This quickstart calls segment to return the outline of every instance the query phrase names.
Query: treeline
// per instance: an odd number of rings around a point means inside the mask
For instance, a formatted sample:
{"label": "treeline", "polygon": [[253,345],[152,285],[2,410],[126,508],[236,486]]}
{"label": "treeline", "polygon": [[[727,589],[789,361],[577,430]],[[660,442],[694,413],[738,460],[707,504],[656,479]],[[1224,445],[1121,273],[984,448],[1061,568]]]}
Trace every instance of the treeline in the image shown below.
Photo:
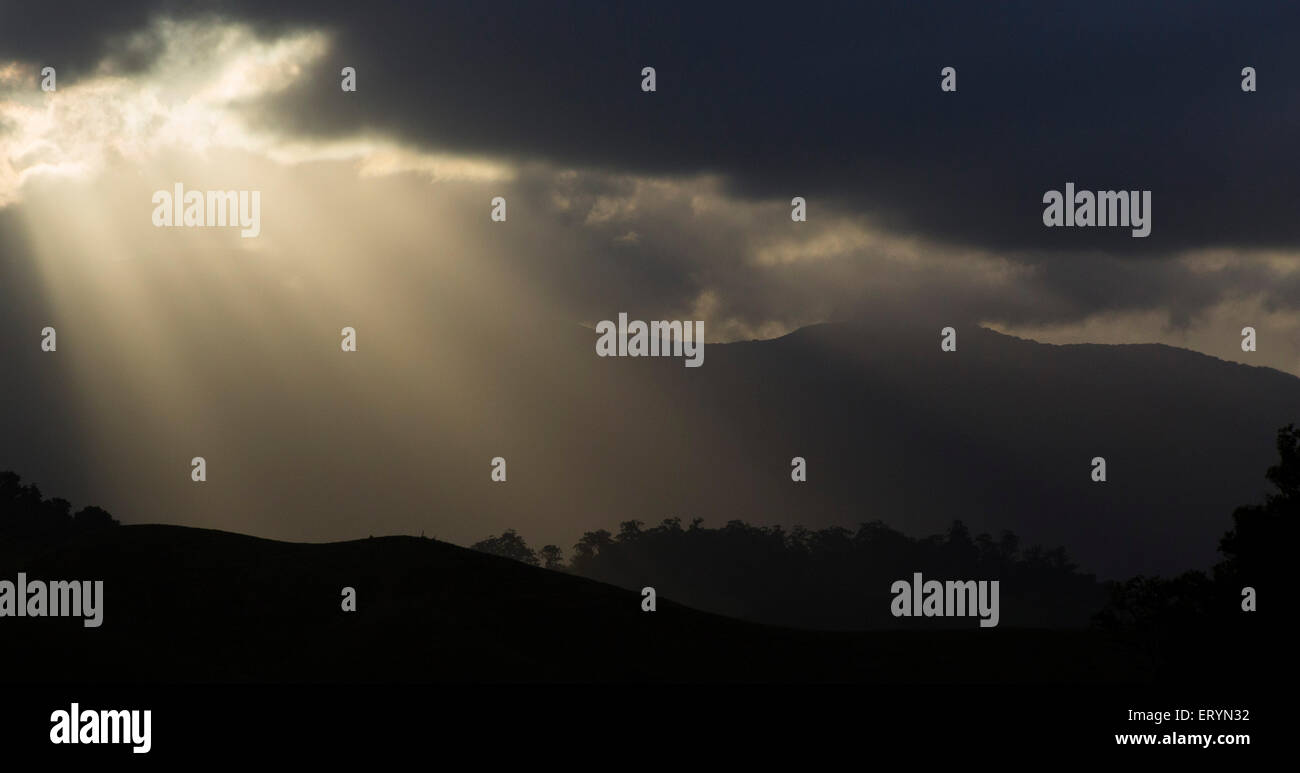
{"label": "treeline", "polygon": [[1297,555],[1300,518],[1300,428],[1290,425],[1280,430],[1275,443],[1280,461],[1268,469],[1265,476],[1276,491],[1267,494],[1263,504],[1238,507],[1232,514],[1232,528],[1221,537],[1218,550],[1225,558],[1208,572],[1189,571],[1173,578],[1139,576],[1122,583],[1113,583],[1108,606],[1097,616],[1097,623],[1104,628],[1134,631],[1148,635],[1148,645],[1154,649],[1165,648],[1177,641],[1195,637],[1199,630],[1231,620],[1234,630],[1246,631],[1289,626],[1294,609],[1290,563]]}
{"label": "treeline", "polygon": [[31,484],[24,485],[19,475],[9,471],[0,471],[0,538],[8,541],[33,540],[58,537],[73,533],[116,526],[118,522],[106,511],[96,506],[87,506],[73,513],[71,502],[61,498],[44,498],[38,487]]}
{"label": "treeline", "polygon": [[757,527],[735,519],[720,528],[705,528],[699,518],[685,526],[675,517],[648,529],[639,521],[623,522],[617,535],[605,530],[587,532],[575,546],[571,563],[562,564],[557,546],[547,546],[535,554],[513,530],[473,545],[475,549],[557,569],[635,590],[652,585],[660,596],[695,608],[764,623],[830,630],[852,630],[911,626],[971,628],[977,625],[972,618],[894,618],[890,612],[894,580],[911,580],[915,571],[929,580],[999,580],[1001,626],[1084,627],[1105,601],[1105,588],[1091,575],[1080,573],[1062,549],[1023,548],[1013,533],[972,535],[959,520],[945,534],[914,539],[876,520],[852,530],[836,527],[822,529]]}
{"label": "treeline", "polygon": [[1062,549],[1023,548],[1014,533],[972,535],[959,520],[945,534],[913,539],[876,520],[852,530],[757,527],[735,519],[721,528],[704,528],[700,518],[685,526],[675,517],[649,529],[640,521],[623,522],[617,535],[605,530],[586,532],[574,547],[572,560],[565,565],[560,548],[550,544],[535,552],[514,529],[471,546],[475,549],[637,590],[650,584],[663,597],[696,608],[762,622],[820,629],[855,629],[910,626],[971,625],[970,619],[892,618],[890,584],[920,571],[926,580],[999,580],[1002,626],[1065,627],[1092,626],[1137,640],[1158,655],[1185,648],[1208,630],[1247,633],[1289,625],[1294,608],[1288,567],[1300,548],[1300,428],[1290,424],[1277,432],[1278,461],[1264,475],[1274,488],[1262,504],[1238,507],[1218,547],[1225,559],[1207,572],[1193,570],[1172,578],[1140,576],[1121,582],[1098,583],[1094,575],[1081,573]]}

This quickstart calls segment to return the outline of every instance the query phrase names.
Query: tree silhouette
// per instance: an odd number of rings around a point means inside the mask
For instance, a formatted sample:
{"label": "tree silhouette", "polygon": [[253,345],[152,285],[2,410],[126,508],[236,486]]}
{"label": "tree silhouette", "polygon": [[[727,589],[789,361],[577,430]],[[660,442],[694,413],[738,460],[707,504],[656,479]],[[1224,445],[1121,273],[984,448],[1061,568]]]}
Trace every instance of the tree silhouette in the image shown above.
{"label": "tree silhouette", "polygon": [[613,543],[612,534],[606,530],[599,530],[595,532],[586,532],[574,547],[575,555],[572,563],[575,569],[587,565],[600,551]]}
{"label": "tree silhouette", "polygon": [[1279,603],[1285,600],[1287,592],[1278,592],[1288,587],[1284,574],[1297,549],[1297,525],[1300,521],[1300,429],[1291,424],[1279,431],[1276,443],[1280,461],[1268,469],[1266,478],[1278,491],[1267,496],[1264,504],[1239,507],[1233,513],[1233,528],[1223,535],[1218,548],[1226,559],[1214,569],[1216,580],[1234,589],[1238,595],[1241,587],[1250,586],[1269,595]]}
{"label": "tree silhouette", "polygon": [[61,498],[44,498],[38,487],[31,484],[24,485],[19,474],[4,470],[0,475],[0,535],[11,543],[18,541],[37,542],[63,537],[71,534],[118,525],[117,521],[106,511],[97,507],[85,507],[73,517],[71,503]]}
{"label": "tree silhouette", "polygon": [[[1262,652],[1282,640],[1269,632],[1288,626],[1293,605],[1290,597],[1289,562],[1297,547],[1297,525],[1300,521],[1300,432],[1294,424],[1279,429],[1276,442],[1280,462],[1267,469],[1266,478],[1278,491],[1266,495],[1264,504],[1239,506],[1232,514],[1233,527],[1220,540],[1219,549],[1225,558],[1208,573],[1193,570],[1171,579],[1141,576],[1111,586],[1109,603],[1095,618],[1099,627],[1122,633],[1170,672],[1195,666],[1208,636],[1248,637],[1260,631],[1264,637],[1253,641],[1261,663],[1267,661]],[[1245,611],[1241,604],[1245,587],[1254,588],[1258,605],[1255,611]]]}
{"label": "tree silhouette", "polygon": [[540,549],[539,554],[544,568],[554,570],[560,570],[564,568],[563,555],[561,548],[555,545],[546,545]]}
{"label": "tree silhouette", "polygon": [[540,563],[535,552],[528,548],[525,540],[517,534],[514,529],[510,529],[497,536],[492,536],[471,546],[471,549],[519,561],[535,566]]}
{"label": "tree silhouette", "polygon": [[117,525],[117,521],[105,510],[96,506],[88,506],[77,512],[73,517],[73,524],[75,528],[87,531]]}

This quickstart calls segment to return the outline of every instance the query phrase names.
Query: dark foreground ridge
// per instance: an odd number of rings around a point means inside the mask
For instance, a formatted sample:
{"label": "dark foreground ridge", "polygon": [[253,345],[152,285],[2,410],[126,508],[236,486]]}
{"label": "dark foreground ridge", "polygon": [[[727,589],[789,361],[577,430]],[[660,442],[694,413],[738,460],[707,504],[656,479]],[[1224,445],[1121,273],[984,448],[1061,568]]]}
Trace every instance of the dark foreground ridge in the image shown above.
{"label": "dark foreground ridge", "polygon": [[[85,629],[80,618],[4,618],[0,649],[10,682],[192,683],[221,682],[665,681],[987,683],[1030,682],[1145,682],[1167,671],[1121,637],[1098,631],[1044,631],[1002,628],[967,631],[812,632],[747,623],[682,607],[661,596],[656,612],[643,612],[637,592],[428,539],[399,536],[326,544],[285,543],[219,531],[141,524],[75,534],[20,556],[0,556],[0,578],[14,581],[19,571],[36,580],[104,580],[103,625]],[[1238,635],[1221,636],[1210,626],[1194,646],[1228,667],[1170,675],[1181,680],[1241,682],[1257,653],[1247,656],[1250,641]],[[357,589],[357,612],[341,610],[342,588]]]}

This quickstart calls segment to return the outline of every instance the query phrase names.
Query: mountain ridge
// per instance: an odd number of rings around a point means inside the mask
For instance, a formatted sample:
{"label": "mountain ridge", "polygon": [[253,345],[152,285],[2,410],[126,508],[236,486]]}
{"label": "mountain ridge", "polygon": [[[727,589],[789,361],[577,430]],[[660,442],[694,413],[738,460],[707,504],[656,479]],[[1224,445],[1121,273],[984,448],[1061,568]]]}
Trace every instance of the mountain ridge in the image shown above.
{"label": "mountain ridge", "polygon": [[[959,326],[957,351],[940,351],[940,324],[914,318],[819,323],[771,340],[708,345],[703,367],[685,368],[679,358],[599,358],[593,330],[557,336],[504,321],[487,332],[472,361],[438,366],[471,385],[453,411],[410,381],[393,381],[383,359],[341,360],[334,350],[286,345],[274,350],[276,372],[295,374],[280,386],[290,403],[264,403],[257,380],[237,376],[260,368],[259,362],[207,386],[220,402],[223,435],[198,435],[198,428],[170,426],[123,434],[135,425],[116,417],[108,446],[88,443],[63,366],[38,369],[34,381],[5,381],[6,404],[25,407],[0,417],[0,463],[78,501],[100,504],[129,522],[170,522],[282,539],[327,542],[366,533],[436,533],[461,545],[513,527],[534,544],[573,545],[584,532],[633,519],[653,524],[670,517],[819,528],[881,520],[909,535],[941,533],[956,519],[976,533],[1014,530],[1028,545],[1063,546],[1082,568],[1106,580],[1208,567],[1234,508],[1262,498],[1276,429],[1300,419],[1300,379],[1275,369],[1241,364],[1165,344],[1045,344],[977,327]],[[104,394],[121,395],[121,416],[155,423],[151,404],[101,369]],[[196,486],[186,465],[200,451],[209,462],[211,481]],[[509,461],[508,482],[493,482],[489,462],[498,456]],[[807,483],[790,480],[792,458],[807,460]],[[1108,481],[1093,483],[1091,459],[1106,458]]]}

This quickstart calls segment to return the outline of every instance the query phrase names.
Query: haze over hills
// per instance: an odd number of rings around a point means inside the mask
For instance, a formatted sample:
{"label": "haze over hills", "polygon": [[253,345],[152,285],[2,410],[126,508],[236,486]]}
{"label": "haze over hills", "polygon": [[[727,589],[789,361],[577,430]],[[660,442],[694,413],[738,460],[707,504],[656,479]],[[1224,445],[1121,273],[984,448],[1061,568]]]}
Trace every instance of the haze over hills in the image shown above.
{"label": "haze over hills", "polygon": [[[561,393],[541,414],[549,420],[540,442],[510,460],[527,459],[523,474],[511,480],[506,499],[524,514],[526,497],[545,498],[545,480],[579,479],[566,491],[567,509],[584,520],[586,513],[606,513],[591,529],[634,518],[652,524],[669,515],[817,527],[879,519],[913,535],[942,532],[952,520],[963,520],[973,532],[1013,529],[1027,544],[1064,545],[1083,568],[1107,578],[1208,567],[1234,506],[1260,500],[1277,428],[1300,418],[1300,379],[1278,371],[1244,366],[1161,345],[1045,345],[963,325],[957,352],[941,352],[937,326],[838,323],[813,326],[776,340],[708,346],[704,367],[688,370],[679,359],[607,359],[584,364],[578,349],[569,382],[593,385],[592,393]],[[549,533],[530,516],[507,522],[538,545]],[[808,483],[790,482],[792,456],[808,460]],[[1093,483],[1091,459],[1106,458],[1108,481]]]}
{"label": "haze over hills", "polygon": [[[810,326],[775,340],[707,345],[703,367],[686,369],[681,358],[598,358],[592,330],[479,313],[475,346],[392,350],[372,328],[356,358],[340,357],[328,327],[316,331],[326,343],[314,346],[294,326],[278,330],[275,346],[222,349],[218,337],[194,342],[195,383],[220,431],[201,412],[175,423],[156,411],[158,393],[144,376],[113,367],[116,341],[84,328],[54,358],[31,346],[5,354],[25,361],[3,385],[6,409],[0,417],[0,465],[77,502],[103,505],[127,522],[175,522],[295,540],[332,540],[377,534],[422,532],[465,544],[512,527],[537,546],[552,541],[568,550],[583,532],[634,519],[654,524],[668,517],[816,527],[881,520],[911,535],[941,533],[956,519],[976,533],[1013,529],[1025,544],[1062,545],[1083,570],[1109,578],[1207,567],[1234,507],[1260,499],[1277,427],[1300,420],[1300,379],[1274,370],[1244,366],[1168,346],[1045,345],[959,324],[957,352],[940,351],[940,322],[888,315]],[[76,423],[87,402],[87,389],[114,409],[88,425]],[[426,384],[476,383],[452,403],[430,397]],[[190,482],[188,460],[201,453],[209,460],[209,482]],[[792,483],[789,462],[797,455],[808,460],[808,482]],[[491,482],[489,459],[508,459],[508,482]],[[1109,480],[1093,483],[1090,461],[1105,456]],[[65,357],[96,374],[94,384],[74,378]],[[211,329],[222,330],[223,317],[198,305]],[[447,297],[449,318],[463,310]]]}
{"label": "haze over hills", "polygon": [[[1243,366],[1164,346],[1051,346],[1008,337],[985,329],[962,327],[957,352],[940,352],[938,329],[823,324],[775,341],[711,349],[705,412],[735,431],[744,455],[719,457],[713,471],[719,480],[732,481],[761,470],[752,492],[697,483],[715,507],[749,495],[751,512],[799,512],[810,526],[878,517],[912,534],[939,531],[952,519],[964,520],[973,532],[1012,529],[1030,543],[1061,544],[1087,569],[1109,577],[1146,572],[1168,573],[1212,563],[1217,539],[1235,505],[1259,500],[1276,428],[1300,418],[1300,379],[1273,370]],[[809,460],[808,489],[788,485],[788,457],[797,454]],[[663,383],[675,403],[689,402],[688,375],[666,372]],[[1094,484],[1089,461],[1097,455],[1107,459],[1108,481]]]}

